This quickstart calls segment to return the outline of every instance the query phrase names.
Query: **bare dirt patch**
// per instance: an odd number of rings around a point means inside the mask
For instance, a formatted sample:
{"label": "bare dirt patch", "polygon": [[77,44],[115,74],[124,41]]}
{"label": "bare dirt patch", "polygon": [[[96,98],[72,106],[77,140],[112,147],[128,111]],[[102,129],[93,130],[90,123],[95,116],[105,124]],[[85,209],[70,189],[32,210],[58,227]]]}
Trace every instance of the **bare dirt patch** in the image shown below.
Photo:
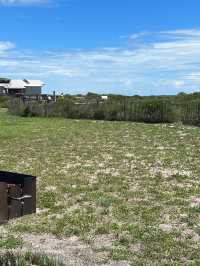
{"label": "bare dirt patch", "polygon": [[[47,234],[40,235],[32,234],[23,234],[22,238],[24,242],[24,249],[28,249],[33,251],[36,250],[48,254],[59,257],[67,266],[93,266],[97,265],[106,266],[129,266],[130,264],[125,261],[108,261],[108,256],[106,259],[107,254],[104,252],[95,253],[90,246],[80,241],[78,237],[60,238],[53,235]],[[107,239],[104,237],[95,240],[95,247],[101,247],[106,245],[110,246],[111,242],[110,243],[111,239]],[[107,260],[107,262],[104,261]]]}

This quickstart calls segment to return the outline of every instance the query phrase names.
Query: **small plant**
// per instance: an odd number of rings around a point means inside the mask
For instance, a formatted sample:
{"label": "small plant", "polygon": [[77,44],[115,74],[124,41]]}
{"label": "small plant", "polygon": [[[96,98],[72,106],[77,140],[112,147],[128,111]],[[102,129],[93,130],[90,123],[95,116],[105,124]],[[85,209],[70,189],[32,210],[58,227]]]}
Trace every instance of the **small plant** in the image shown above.
{"label": "small plant", "polygon": [[19,254],[7,251],[6,253],[0,255],[0,265],[3,266],[28,266],[32,265],[39,266],[64,266],[64,264],[57,259],[54,259],[50,257],[45,254],[39,253],[26,252],[25,254]]}
{"label": "small plant", "polygon": [[11,235],[7,236],[9,237],[0,237],[0,248],[3,248],[10,249],[18,247],[22,245],[22,241],[21,239]]}

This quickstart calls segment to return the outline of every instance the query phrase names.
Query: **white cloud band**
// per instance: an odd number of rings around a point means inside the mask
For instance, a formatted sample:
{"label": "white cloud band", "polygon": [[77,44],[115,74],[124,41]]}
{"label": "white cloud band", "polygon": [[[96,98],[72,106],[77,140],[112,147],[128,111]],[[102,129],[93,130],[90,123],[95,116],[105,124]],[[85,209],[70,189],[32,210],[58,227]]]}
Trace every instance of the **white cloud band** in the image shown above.
{"label": "white cloud band", "polygon": [[59,52],[52,51],[36,54],[33,50],[32,54],[14,49],[10,50],[14,45],[8,42],[0,42],[0,75],[4,75],[13,76],[17,78],[31,77],[44,79],[51,88],[64,90],[72,93],[85,92],[89,90],[100,92],[108,92],[130,94],[172,94],[181,91],[190,91],[198,89],[200,80],[200,30],[196,29],[186,30],[169,31],[156,33],[148,33],[135,35],[131,42],[135,45],[124,48],[95,49],[90,51],[82,50]]}

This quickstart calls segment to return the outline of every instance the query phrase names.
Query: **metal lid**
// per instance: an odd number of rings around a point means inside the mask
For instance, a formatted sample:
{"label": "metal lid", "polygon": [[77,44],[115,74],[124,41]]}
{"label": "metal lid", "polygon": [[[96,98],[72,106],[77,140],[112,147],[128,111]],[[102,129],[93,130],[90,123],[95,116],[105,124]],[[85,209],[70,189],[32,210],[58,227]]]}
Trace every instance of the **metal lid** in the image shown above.
{"label": "metal lid", "polygon": [[13,172],[0,171],[0,182],[5,182],[17,184],[24,183],[26,181],[35,180],[36,178],[35,176],[22,174]]}

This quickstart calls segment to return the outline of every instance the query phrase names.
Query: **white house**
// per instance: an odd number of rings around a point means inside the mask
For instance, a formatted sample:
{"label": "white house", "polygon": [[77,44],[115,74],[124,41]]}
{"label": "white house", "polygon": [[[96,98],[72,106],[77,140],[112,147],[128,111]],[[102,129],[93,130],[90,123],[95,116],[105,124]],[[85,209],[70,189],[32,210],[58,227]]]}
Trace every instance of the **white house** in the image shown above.
{"label": "white house", "polygon": [[101,98],[103,100],[108,100],[108,96],[106,95],[102,95]]}
{"label": "white house", "polygon": [[42,81],[38,80],[26,80],[28,79],[20,80],[12,80],[4,78],[0,78],[0,94],[17,95],[24,95],[29,96],[40,95],[42,92],[42,88],[45,84]]}

